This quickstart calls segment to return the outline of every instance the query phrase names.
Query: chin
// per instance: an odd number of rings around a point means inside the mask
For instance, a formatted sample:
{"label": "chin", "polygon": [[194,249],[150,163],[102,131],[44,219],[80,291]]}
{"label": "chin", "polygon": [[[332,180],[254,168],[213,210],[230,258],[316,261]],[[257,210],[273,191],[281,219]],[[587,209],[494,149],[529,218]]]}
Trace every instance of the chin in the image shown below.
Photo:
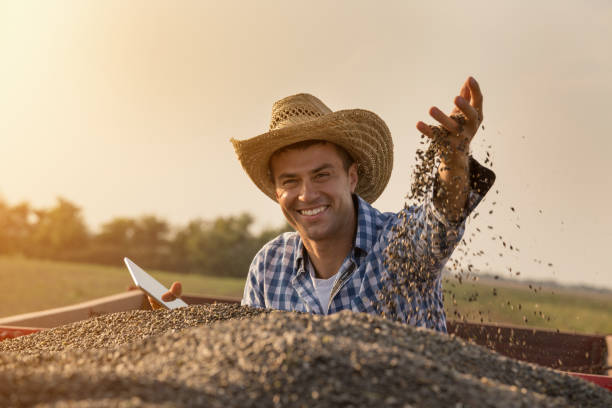
{"label": "chin", "polygon": [[318,228],[313,228],[315,229],[310,229],[302,230],[304,235],[303,234],[303,238],[306,238],[313,241],[319,241],[328,238],[329,234],[327,230],[320,229]]}

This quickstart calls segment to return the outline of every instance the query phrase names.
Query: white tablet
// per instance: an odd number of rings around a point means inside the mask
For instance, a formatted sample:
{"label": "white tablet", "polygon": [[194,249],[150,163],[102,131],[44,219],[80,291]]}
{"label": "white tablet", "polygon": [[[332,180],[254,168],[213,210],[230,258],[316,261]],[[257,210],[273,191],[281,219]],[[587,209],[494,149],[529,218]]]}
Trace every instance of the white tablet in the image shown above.
{"label": "white tablet", "polygon": [[168,289],[132,261],[125,256],[124,261],[136,286],[137,286],[153,298],[160,304],[169,309],[174,309],[188,306],[183,300],[178,299],[168,302],[162,300],[162,295],[168,291]]}

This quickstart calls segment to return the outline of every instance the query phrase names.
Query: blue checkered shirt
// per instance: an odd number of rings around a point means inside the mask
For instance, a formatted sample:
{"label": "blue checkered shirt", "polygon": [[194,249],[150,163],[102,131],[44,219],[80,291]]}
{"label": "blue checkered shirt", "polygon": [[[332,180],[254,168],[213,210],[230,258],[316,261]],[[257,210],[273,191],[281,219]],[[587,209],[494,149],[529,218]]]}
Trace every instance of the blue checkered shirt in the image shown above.
{"label": "blue checkered shirt", "polygon": [[[353,247],[342,263],[328,305],[322,305],[318,300],[308,269],[308,255],[299,234],[295,232],[284,233],[268,243],[257,253],[250,267],[242,301],[242,305],[321,314],[330,314],[345,310],[378,314],[377,294],[385,282],[385,249],[395,234],[393,227],[400,223],[404,215],[412,216],[422,228],[410,237],[415,252],[410,258],[415,264],[427,258],[428,266],[434,273],[433,289],[424,294],[415,290],[397,306],[399,313],[398,319],[416,326],[431,328],[446,333],[446,319],[444,311],[441,278],[442,268],[459,242],[464,232],[466,218],[478,204],[493,183],[495,175],[472,159],[471,164],[471,189],[462,219],[457,222],[450,222],[435,208],[431,196],[422,205],[406,207],[398,213],[381,213],[358,196],[354,196],[357,212],[357,230]],[[435,313],[412,313],[416,310],[431,311]]]}

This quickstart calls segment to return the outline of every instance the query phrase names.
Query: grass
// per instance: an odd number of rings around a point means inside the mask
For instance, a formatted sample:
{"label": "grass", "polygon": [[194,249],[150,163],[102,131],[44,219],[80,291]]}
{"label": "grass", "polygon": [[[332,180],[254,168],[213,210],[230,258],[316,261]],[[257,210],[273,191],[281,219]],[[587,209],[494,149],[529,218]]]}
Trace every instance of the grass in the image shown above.
{"label": "grass", "polygon": [[[126,267],[114,267],[86,264],[82,264],[0,257],[0,288],[4,288],[0,297],[0,317],[64,306],[126,291],[133,282]],[[204,295],[241,297],[244,285],[244,279],[230,278],[206,277],[199,275],[179,274],[160,271],[147,271],[167,287],[175,280],[182,281],[185,292]]]}
{"label": "grass", "polygon": [[[452,278],[445,281],[445,303],[448,316],[452,319],[456,310],[470,322],[493,322],[531,327],[539,327],[579,333],[612,334],[612,295],[569,289],[553,290],[544,288],[536,293],[524,284],[487,280],[460,284]],[[0,317],[63,306],[122,292],[132,283],[126,267],[115,267],[0,257],[0,286],[3,290],[0,299]],[[147,271],[168,287],[175,280],[180,280],[186,293],[216,296],[226,296],[241,297],[244,285],[244,278],[223,278],[181,274],[159,271]]]}
{"label": "grass", "polygon": [[612,295],[576,289],[543,288],[539,290],[530,289],[527,283],[486,281],[482,282],[457,284],[456,280],[450,279],[445,282],[445,307],[450,318],[454,318],[455,309],[469,321],[476,322],[494,322],[529,327],[535,327],[579,333],[602,334],[612,334]]}

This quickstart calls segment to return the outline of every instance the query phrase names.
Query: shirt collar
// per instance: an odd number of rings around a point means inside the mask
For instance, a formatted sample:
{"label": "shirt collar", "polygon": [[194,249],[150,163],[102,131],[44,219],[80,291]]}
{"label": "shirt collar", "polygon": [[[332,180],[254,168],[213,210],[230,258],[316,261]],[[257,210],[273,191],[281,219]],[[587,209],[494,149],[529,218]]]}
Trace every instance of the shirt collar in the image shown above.
{"label": "shirt collar", "polygon": [[358,213],[357,222],[357,229],[354,247],[362,251],[366,254],[370,251],[376,240],[376,222],[378,211],[375,209],[367,202],[354,193],[353,199],[356,204]]}
{"label": "shirt collar", "polygon": [[[357,250],[361,251],[363,254],[367,254],[375,243],[376,237],[376,227],[375,223],[377,212],[372,206],[356,194],[353,194],[353,200],[357,213],[357,229],[353,247],[356,255]],[[304,260],[306,251],[301,237],[298,232],[298,238],[295,242],[294,252],[296,255],[294,261],[294,269],[297,274],[306,272]]]}

